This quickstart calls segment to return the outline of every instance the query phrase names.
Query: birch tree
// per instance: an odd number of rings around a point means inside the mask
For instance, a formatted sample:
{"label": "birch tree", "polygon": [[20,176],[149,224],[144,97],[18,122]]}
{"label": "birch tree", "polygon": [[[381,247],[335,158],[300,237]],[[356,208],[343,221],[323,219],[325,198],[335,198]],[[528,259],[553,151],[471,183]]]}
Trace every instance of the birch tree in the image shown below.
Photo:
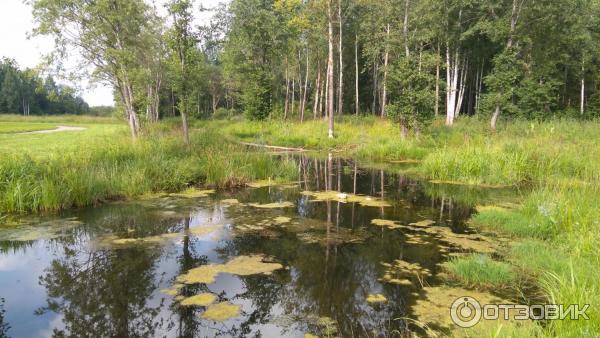
{"label": "birch tree", "polygon": [[135,73],[139,71],[140,59],[145,52],[144,37],[150,31],[147,25],[150,21],[148,16],[150,8],[141,0],[32,0],[33,14],[36,25],[34,34],[52,36],[56,42],[55,59],[64,58],[70,51],[77,51],[81,57],[80,70],[91,70],[94,79],[112,85],[118,93],[126,114],[132,137],[137,138],[141,126],[135,102],[134,81]]}

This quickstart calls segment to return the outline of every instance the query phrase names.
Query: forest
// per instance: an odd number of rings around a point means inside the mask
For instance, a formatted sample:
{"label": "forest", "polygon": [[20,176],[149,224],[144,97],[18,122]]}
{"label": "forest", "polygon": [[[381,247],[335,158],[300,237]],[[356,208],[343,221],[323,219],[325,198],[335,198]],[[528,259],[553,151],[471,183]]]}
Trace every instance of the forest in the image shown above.
{"label": "forest", "polygon": [[74,89],[68,86],[57,84],[51,75],[45,76],[40,75],[35,69],[30,69],[20,70],[15,60],[5,59],[0,60],[0,114],[5,113],[18,113],[25,116],[32,115],[46,115],[69,114],[74,115],[87,114],[90,112],[90,108],[86,102],[80,97]]}
{"label": "forest", "polygon": [[598,89],[598,2],[589,0],[493,1],[363,0],[311,1],[289,0],[235,0],[212,9],[214,13],[210,22],[197,23],[195,15],[207,10],[188,0],[166,2],[164,8],[141,1],[67,1],[37,0],[32,2],[37,23],[36,33],[54,36],[60,44],[54,56],[59,57],[67,46],[80,50],[91,77],[114,85],[116,97],[135,135],[143,124],[169,116],[195,117],[231,117],[242,114],[252,119],[312,119],[337,115],[366,114],[388,117],[399,124],[403,135],[418,131],[436,116],[444,116],[448,126],[460,115],[475,115],[489,120],[493,130],[499,118],[521,118],[541,120],[559,117],[592,118],[600,114],[600,97]]}

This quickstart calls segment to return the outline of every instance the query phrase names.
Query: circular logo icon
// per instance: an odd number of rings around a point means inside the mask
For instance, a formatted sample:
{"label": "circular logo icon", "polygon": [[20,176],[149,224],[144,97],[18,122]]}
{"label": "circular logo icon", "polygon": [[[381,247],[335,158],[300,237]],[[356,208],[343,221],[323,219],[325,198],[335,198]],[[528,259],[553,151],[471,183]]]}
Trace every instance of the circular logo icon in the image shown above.
{"label": "circular logo icon", "polygon": [[475,299],[471,297],[460,297],[453,302],[451,308],[450,312],[452,321],[457,325],[463,328],[469,328],[474,326],[481,320],[482,314],[482,309],[480,303]]}

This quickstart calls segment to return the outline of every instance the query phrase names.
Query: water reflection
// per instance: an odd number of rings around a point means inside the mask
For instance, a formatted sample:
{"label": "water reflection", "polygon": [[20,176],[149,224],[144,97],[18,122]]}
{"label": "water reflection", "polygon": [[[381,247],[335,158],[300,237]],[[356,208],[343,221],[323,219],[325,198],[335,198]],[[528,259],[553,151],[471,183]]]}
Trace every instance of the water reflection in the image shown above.
{"label": "water reflection", "polygon": [[[6,315],[0,314],[0,337],[5,333],[18,337],[55,336],[59,337],[102,336],[137,337],[162,336],[184,337],[205,336],[300,336],[304,334],[354,336],[404,335],[411,331],[410,323],[399,319],[411,316],[410,307],[419,296],[420,284],[396,285],[380,281],[386,269],[381,263],[401,259],[428,269],[432,274],[419,282],[429,285],[438,283],[439,264],[461,248],[450,247],[431,234],[415,232],[409,228],[392,230],[372,225],[372,219],[394,220],[402,224],[427,220],[435,221],[435,227],[446,227],[457,233],[470,233],[464,221],[470,216],[476,201],[507,198],[508,193],[472,192],[462,193],[455,188],[434,187],[382,169],[371,169],[330,155],[323,159],[298,157],[298,184],[244,189],[203,198],[164,196],[66,212],[59,216],[33,220],[28,224],[0,231],[0,292],[6,299]],[[163,294],[160,290],[172,286],[178,276],[197,266],[226,262],[238,256],[260,254],[286,267],[272,273],[240,276],[220,273],[214,283],[185,285],[177,294],[183,298],[207,292],[216,295],[218,301],[241,305],[241,316],[222,322],[202,319],[205,307],[182,306],[175,296]],[[179,234],[164,241],[149,244],[111,245],[110,238],[147,238],[165,234]],[[346,195],[364,195],[387,201],[391,206],[366,206],[346,200]],[[77,220],[77,224],[49,236],[49,231],[39,231],[40,224],[59,224],[63,219]],[[269,203],[291,201],[294,208],[257,209],[247,203]],[[301,191],[334,191],[336,198],[318,201]],[[194,235],[194,229],[207,224],[223,224],[220,228],[208,234]],[[375,293],[383,293],[389,301],[370,305],[365,298]],[[277,224],[272,221],[277,216],[291,219],[285,224]],[[242,203],[230,205],[218,201],[232,198]],[[21,234],[33,228],[36,236]]]}

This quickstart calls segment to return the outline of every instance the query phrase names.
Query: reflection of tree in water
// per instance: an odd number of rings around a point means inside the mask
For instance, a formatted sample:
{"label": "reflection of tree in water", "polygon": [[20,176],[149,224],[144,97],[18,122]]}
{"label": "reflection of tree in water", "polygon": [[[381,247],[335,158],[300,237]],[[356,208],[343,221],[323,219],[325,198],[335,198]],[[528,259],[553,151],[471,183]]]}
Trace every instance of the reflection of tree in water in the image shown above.
{"label": "reflection of tree in water", "polygon": [[5,320],[5,315],[6,311],[4,308],[5,301],[4,298],[0,298],[0,338],[5,338],[9,337],[8,332],[9,328],[10,330],[10,326],[7,321],[6,323]]}
{"label": "reflection of tree in water", "polygon": [[[193,337],[197,335],[201,327],[200,319],[197,315],[197,308],[190,306],[181,306],[178,302],[174,301],[169,308],[177,315],[177,320],[172,320],[169,324],[169,328],[177,327],[176,332],[179,337]],[[182,250],[181,254],[177,258],[180,268],[178,274],[182,274],[195,267],[202,265],[207,264],[208,260],[206,256],[198,254],[195,249],[194,243],[188,232],[190,225],[190,217],[186,217],[183,222],[184,234]],[[187,285],[182,288],[180,294],[185,297],[190,297],[203,292],[208,292],[208,287],[204,284],[198,285]]]}
{"label": "reflection of tree in water", "polygon": [[83,210],[78,215],[85,225],[73,231],[73,236],[54,241],[55,245],[63,246],[64,256],[54,260],[40,279],[40,283],[47,288],[48,298],[46,307],[40,309],[39,313],[53,311],[62,314],[64,327],[55,329],[55,336],[87,336],[91,331],[96,336],[116,336],[145,337],[152,336],[162,323],[155,321],[162,306],[162,302],[154,307],[150,306],[148,302],[156,288],[155,262],[161,257],[161,248],[138,246],[109,250],[88,251],[85,242],[94,233],[111,233],[126,236],[133,230],[133,236],[141,237],[161,234],[170,231],[179,231],[185,224],[176,218],[157,217],[151,208],[145,208],[138,205],[117,204],[102,208]]}
{"label": "reflection of tree in water", "polygon": [[151,308],[147,302],[156,287],[154,280],[154,262],[158,257],[157,253],[138,247],[112,251],[106,250],[92,252],[87,255],[79,255],[72,249],[66,247],[64,257],[53,261],[40,280],[40,284],[46,287],[48,295],[47,305],[38,312],[54,311],[63,315],[64,328],[55,328],[54,336],[87,337],[92,331],[95,336],[151,337],[160,323],[153,322],[163,304]]}

